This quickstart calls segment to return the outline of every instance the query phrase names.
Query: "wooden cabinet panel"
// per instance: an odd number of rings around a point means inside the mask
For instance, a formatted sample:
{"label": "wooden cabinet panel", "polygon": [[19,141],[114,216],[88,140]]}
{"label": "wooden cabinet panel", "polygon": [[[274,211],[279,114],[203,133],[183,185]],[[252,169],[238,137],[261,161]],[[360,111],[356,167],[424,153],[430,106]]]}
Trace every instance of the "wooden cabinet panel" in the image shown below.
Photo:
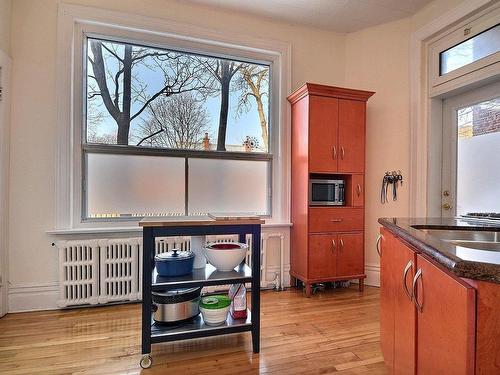
{"label": "wooden cabinet panel", "polygon": [[417,356],[417,373],[422,375],[429,374],[474,375],[475,316],[475,290],[471,287],[447,274],[422,256],[417,254],[417,266],[421,271],[421,277],[417,279],[415,300],[423,307],[417,314],[418,325]]}
{"label": "wooden cabinet panel", "polygon": [[309,171],[319,173],[324,172],[328,173],[337,171],[338,149],[337,145],[338,141],[338,99],[318,96],[310,96],[309,103]]}
{"label": "wooden cabinet panel", "polygon": [[394,267],[393,265],[394,261],[393,253],[394,249],[394,238],[385,228],[380,228],[381,235],[378,246],[380,254],[380,330],[381,348],[385,363],[388,368],[388,374],[394,374],[394,344],[395,300],[394,296],[395,292],[395,276],[393,271]]}
{"label": "wooden cabinet panel", "polygon": [[352,181],[351,185],[352,193],[352,206],[357,207],[363,207],[364,205],[364,176],[362,175],[352,175]]}
{"label": "wooden cabinet panel", "polygon": [[338,127],[338,139],[339,150],[338,171],[341,172],[363,173],[365,161],[365,103],[360,101],[340,99],[338,106],[338,114],[339,118]]}
{"label": "wooden cabinet panel", "polygon": [[338,241],[336,235],[321,234],[309,235],[309,274],[311,278],[330,278],[336,276],[337,253]]}
{"label": "wooden cabinet panel", "polygon": [[343,208],[321,207],[311,207],[309,210],[309,231],[313,233],[324,232],[362,231],[364,228],[364,210],[360,208]]}
{"label": "wooden cabinet panel", "polygon": [[337,276],[350,275],[359,275],[364,274],[364,236],[362,232],[360,233],[338,234],[337,269]]}

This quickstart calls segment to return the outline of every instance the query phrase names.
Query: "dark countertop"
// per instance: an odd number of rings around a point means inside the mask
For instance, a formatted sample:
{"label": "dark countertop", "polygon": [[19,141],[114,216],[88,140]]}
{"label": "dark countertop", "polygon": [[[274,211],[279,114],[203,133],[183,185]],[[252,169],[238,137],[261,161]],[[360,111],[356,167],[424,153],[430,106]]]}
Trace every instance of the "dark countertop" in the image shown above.
{"label": "dark countertop", "polygon": [[470,219],[454,218],[381,218],[377,221],[390,231],[414,247],[422,253],[432,258],[455,274],[460,277],[500,283],[500,251],[474,249],[470,247],[458,246],[426,232],[420,229],[432,229],[470,231],[483,231],[500,232],[500,222]]}

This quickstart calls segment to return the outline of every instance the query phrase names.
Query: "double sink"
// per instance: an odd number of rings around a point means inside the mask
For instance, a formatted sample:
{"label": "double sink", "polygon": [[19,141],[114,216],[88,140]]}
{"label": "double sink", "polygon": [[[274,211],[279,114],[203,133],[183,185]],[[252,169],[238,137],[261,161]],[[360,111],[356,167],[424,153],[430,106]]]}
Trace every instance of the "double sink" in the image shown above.
{"label": "double sink", "polygon": [[442,241],[450,243],[456,246],[464,247],[472,249],[490,251],[500,252],[500,232],[490,231],[474,231],[442,229],[422,228],[417,228],[421,231]]}

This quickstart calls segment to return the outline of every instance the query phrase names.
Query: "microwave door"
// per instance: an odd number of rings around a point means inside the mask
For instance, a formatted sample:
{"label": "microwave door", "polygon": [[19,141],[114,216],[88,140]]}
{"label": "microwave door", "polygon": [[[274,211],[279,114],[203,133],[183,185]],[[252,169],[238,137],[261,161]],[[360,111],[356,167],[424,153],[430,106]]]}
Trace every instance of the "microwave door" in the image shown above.
{"label": "microwave door", "polygon": [[313,182],[311,185],[311,204],[316,205],[334,205],[338,200],[338,196],[339,192],[336,188],[335,184],[329,183],[325,183]]}

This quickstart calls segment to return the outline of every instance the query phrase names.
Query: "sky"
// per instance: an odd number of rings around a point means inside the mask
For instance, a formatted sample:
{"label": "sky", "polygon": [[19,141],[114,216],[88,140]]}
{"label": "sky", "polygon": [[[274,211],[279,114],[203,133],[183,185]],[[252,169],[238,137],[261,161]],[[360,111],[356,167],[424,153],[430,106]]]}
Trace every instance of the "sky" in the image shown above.
{"label": "sky", "polygon": [[[251,106],[249,111],[243,111],[237,115],[237,108],[238,100],[242,92],[232,90],[230,95],[227,133],[226,138],[226,145],[241,145],[246,136],[256,137],[261,147],[263,143],[261,134],[260,123],[256,106],[255,100],[251,99],[250,102]],[[163,72],[156,70],[149,69],[141,65],[135,65],[133,69],[133,76],[144,83],[147,87],[146,92],[151,95],[159,90],[163,87]],[[220,95],[214,97],[210,97],[202,104],[208,113],[211,143],[216,144],[220,109]],[[116,134],[116,124],[106,110],[100,97],[95,97],[94,102],[100,104],[92,108],[98,108],[104,115],[96,129],[97,135]],[[118,67],[117,60],[113,57],[106,59],[106,65],[112,73],[116,72]],[[140,116],[132,122],[131,135],[139,124],[148,116],[146,110]],[[132,108],[132,115],[142,106],[137,102]],[[114,92],[114,85],[111,79],[108,79],[108,87],[110,87],[110,92]],[[116,43],[118,55],[123,55],[123,47]],[[88,74],[92,75],[92,69],[90,64],[88,64]],[[88,52],[92,58],[91,50],[89,45]],[[90,84],[94,80],[88,77]],[[129,144],[135,144],[131,140]],[[89,112],[93,111],[90,107]],[[110,54],[104,51],[109,56]]]}

